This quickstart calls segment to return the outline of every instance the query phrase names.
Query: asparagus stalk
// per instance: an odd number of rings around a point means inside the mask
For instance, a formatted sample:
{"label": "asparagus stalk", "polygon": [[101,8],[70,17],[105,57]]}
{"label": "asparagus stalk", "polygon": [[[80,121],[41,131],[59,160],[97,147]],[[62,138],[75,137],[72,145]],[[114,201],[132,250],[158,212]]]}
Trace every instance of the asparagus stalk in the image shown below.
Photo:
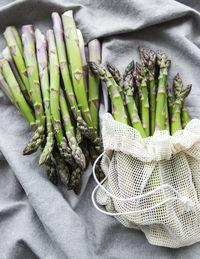
{"label": "asparagus stalk", "polygon": [[13,31],[12,27],[7,27],[4,33],[4,36],[5,38],[11,54],[18,70],[22,80],[28,92],[30,98],[31,98],[30,89],[29,83],[27,75],[27,71],[21,51],[19,47]]}
{"label": "asparagus stalk", "polygon": [[68,146],[66,138],[64,136],[62,128],[60,112],[59,99],[60,87],[60,83],[59,66],[57,53],[53,31],[54,30],[48,30],[47,33],[48,50],[49,56],[50,81],[50,107],[55,135],[60,153],[63,158],[65,158],[66,162],[70,164],[74,164],[74,161],[71,153],[71,149]]}
{"label": "asparagus stalk", "polygon": [[[176,97],[175,101],[173,105],[172,115],[171,126],[171,130],[172,136],[177,130],[181,130],[182,129],[181,120],[181,107],[184,100],[189,94],[191,90],[192,86],[193,85],[188,85],[184,90],[183,88],[180,92],[180,95]],[[176,93],[176,86],[174,83],[175,91]]]}
{"label": "asparagus stalk", "polygon": [[23,48],[21,39],[19,34],[15,26],[11,26],[12,31],[15,37],[16,42],[20,52],[23,57]]}
{"label": "asparagus stalk", "polygon": [[52,152],[54,158],[56,162],[58,173],[60,177],[61,182],[68,188],[68,186],[70,178],[69,168],[65,161],[61,155],[58,148],[55,145],[54,148]]}
{"label": "asparagus stalk", "polygon": [[27,90],[23,82],[22,81],[15,64],[11,55],[10,51],[8,47],[7,47],[3,50],[2,54],[5,60],[6,59],[8,61],[11,68],[16,79],[25,98],[27,102],[31,105],[32,105],[32,103]]}
{"label": "asparagus stalk", "polygon": [[125,101],[130,118],[131,124],[133,127],[134,128],[139,131],[139,132],[143,138],[147,136],[146,135],[142,125],[141,121],[139,117],[138,112],[133,95],[134,87],[133,74],[134,62],[132,62],[126,67],[125,72],[123,78],[124,83],[123,84],[124,91]]}
{"label": "asparagus stalk", "polygon": [[53,28],[55,36],[57,48],[60,67],[62,78],[63,79],[65,92],[71,109],[75,119],[77,123],[77,126],[80,131],[82,135],[90,139],[93,137],[93,130],[89,128],[87,124],[83,119],[80,111],[77,104],[72,84],[68,67],[68,63],[65,49],[65,45],[63,37],[63,31],[62,22],[60,17],[59,14],[54,12],[52,14]]}
{"label": "asparagus stalk", "polygon": [[168,83],[167,85],[167,96],[168,100],[169,112],[169,117],[171,120],[173,105],[173,97],[170,85]]}
{"label": "asparagus stalk", "polygon": [[118,89],[120,93],[122,100],[124,100],[124,95],[123,82],[122,77],[119,70],[118,70],[116,66],[113,65],[107,61],[106,63],[108,70],[114,79],[118,86]]}
{"label": "asparagus stalk", "polygon": [[85,50],[85,45],[82,33],[78,28],[77,31],[79,45],[81,57],[82,66],[83,70],[83,75],[84,83],[86,94],[86,96],[88,92],[87,85],[88,85],[87,80],[87,64]]}
{"label": "asparagus stalk", "polygon": [[148,95],[147,80],[146,73],[143,68],[140,64],[136,62],[136,71],[138,75],[139,79],[139,81],[142,93],[141,102],[142,106],[141,109],[142,123],[145,133],[147,137],[150,136],[149,112],[149,104]]}
{"label": "asparagus stalk", "polygon": [[[99,181],[101,182],[105,177],[105,176],[101,168],[100,161],[98,161],[97,165],[96,163],[96,167],[95,169],[96,175]],[[98,157],[98,155],[96,151],[92,145],[89,145],[89,152],[91,159],[92,165]]]}
{"label": "asparagus stalk", "polygon": [[112,104],[112,113],[115,119],[118,121],[128,125],[128,119],[125,110],[124,106],[123,101],[118,90],[118,86],[117,85],[113,79],[111,74],[110,73],[102,64],[98,64],[94,62],[90,62],[89,65],[92,70],[99,78],[100,79],[105,82],[107,87],[108,87],[110,97]]}
{"label": "asparagus stalk", "polygon": [[[43,106],[41,93],[39,79],[38,69],[36,56],[35,49],[35,36],[34,32],[33,27],[32,25],[26,25],[22,27],[22,40],[24,51],[24,57],[27,69],[31,95],[35,114],[36,122],[40,134],[40,138],[41,142],[44,142],[45,138],[45,119]],[[28,144],[23,153],[25,155],[35,152],[36,150],[31,148],[31,145]]]}
{"label": "asparagus stalk", "polygon": [[[97,135],[98,133],[98,121],[99,101],[99,78],[93,74],[93,73],[90,68],[89,71],[89,105],[93,126],[96,132]],[[88,43],[88,57],[89,55],[88,61],[91,62],[95,62],[99,64],[101,63],[101,48],[100,43],[96,38]]]}
{"label": "asparagus stalk", "polygon": [[133,76],[135,81],[137,92],[137,98],[135,95],[135,102],[139,104],[135,107],[138,107],[138,113],[140,116],[141,121],[142,119],[142,113],[141,115],[142,109],[142,90],[140,82],[139,76],[136,70],[133,71]]}
{"label": "asparagus stalk", "polygon": [[149,55],[145,50],[143,53],[144,61],[145,65],[147,68],[148,79],[149,85],[149,95],[150,113],[150,119],[151,129],[150,131],[152,136],[154,134],[155,128],[155,124],[156,106],[156,81],[155,77],[156,63],[156,55],[154,51],[152,50],[150,50]]}
{"label": "asparagus stalk", "polygon": [[68,184],[68,190],[72,190],[76,188],[76,187],[80,185],[81,181],[81,177],[83,173],[82,169],[80,167],[72,166],[70,169],[71,174],[70,176],[70,180]]}
{"label": "asparagus stalk", "polygon": [[78,104],[82,113],[82,115],[85,121],[88,125],[91,130],[93,130],[93,142],[97,151],[102,153],[102,143],[96,133],[93,129],[93,125],[89,108],[84,84],[83,73],[80,51],[78,41],[78,37],[75,22],[74,22],[72,10],[65,12],[62,16],[62,20],[63,22],[65,39],[70,66],[71,70],[70,70],[75,94]]}
{"label": "asparagus stalk", "polygon": [[158,51],[157,54],[158,63],[159,67],[159,75],[158,88],[156,106],[156,123],[155,130],[165,130],[166,109],[167,102],[166,93],[166,87],[167,81],[168,69],[170,65],[170,61],[166,59],[168,58],[167,57],[164,52]]}
{"label": "asparagus stalk", "polygon": [[[22,93],[13,74],[8,62],[4,60],[0,62],[0,85],[4,91],[5,93],[11,101],[18,109],[29,123],[30,125],[36,132],[37,135],[37,131],[35,125],[36,124],[34,116],[32,110],[26,102]],[[45,163],[46,167],[46,171],[49,179],[52,183],[57,184],[57,175],[55,166],[50,157]],[[41,146],[41,149],[43,149],[43,146]],[[1,73],[3,72],[4,74]]]}
{"label": "asparagus stalk", "polygon": [[49,82],[48,65],[47,46],[47,42],[45,36],[41,33],[39,29],[36,29],[35,33],[36,41],[36,52],[38,65],[40,81],[43,98],[43,104],[45,109],[46,121],[46,144],[43,151],[41,156],[39,162],[40,165],[44,163],[50,158],[54,145],[54,137],[53,128],[51,120],[50,101],[50,89]]}
{"label": "asparagus stalk", "polygon": [[60,89],[60,104],[63,121],[64,126],[66,135],[68,140],[69,146],[70,147],[72,151],[72,155],[78,165],[83,169],[85,169],[86,163],[85,158],[82,151],[77,142],[75,135],[74,128],[71,121],[70,116],[67,105],[64,95],[64,93],[62,89]]}
{"label": "asparagus stalk", "polygon": [[[188,115],[187,108],[185,106],[185,99],[188,95],[190,92],[191,91],[187,91],[185,96],[182,102],[181,117],[182,128],[184,129],[187,124],[190,120]],[[174,83],[174,94],[176,98],[178,98],[183,88],[183,83],[179,73],[178,73],[175,78]],[[189,86],[188,88],[191,88],[192,86],[191,87]],[[187,89],[187,87],[185,88]]]}

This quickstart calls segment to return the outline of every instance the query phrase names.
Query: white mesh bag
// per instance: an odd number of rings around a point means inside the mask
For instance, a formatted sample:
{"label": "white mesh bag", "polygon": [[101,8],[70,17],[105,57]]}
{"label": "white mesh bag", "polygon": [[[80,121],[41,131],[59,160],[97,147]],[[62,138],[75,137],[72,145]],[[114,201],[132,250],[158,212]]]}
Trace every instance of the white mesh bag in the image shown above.
{"label": "white mesh bag", "polygon": [[[115,216],[125,227],[141,229],[145,234],[148,240],[151,244],[175,248],[190,245],[196,242],[200,241],[200,136],[200,120],[195,119],[190,122],[184,130],[177,131],[172,137],[167,131],[161,131],[155,132],[154,136],[143,139],[135,129],[119,122],[115,121],[111,115],[106,113],[103,118],[103,126],[102,133],[105,152],[102,155],[101,165],[106,177],[100,184],[95,176],[95,164],[93,170],[97,185],[92,194],[92,201],[97,209],[106,214]],[[100,208],[99,205],[104,205],[106,209]]]}

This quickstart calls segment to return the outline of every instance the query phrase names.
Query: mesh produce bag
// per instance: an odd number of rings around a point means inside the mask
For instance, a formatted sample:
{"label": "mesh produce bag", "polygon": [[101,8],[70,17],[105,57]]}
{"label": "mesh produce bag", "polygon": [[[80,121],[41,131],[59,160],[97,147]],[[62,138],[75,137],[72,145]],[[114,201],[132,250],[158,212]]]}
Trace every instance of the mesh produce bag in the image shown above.
{"label": "mesh produce bag", "polygon": [[[108,113],[103,116],[103,126],[102,133],[105,152],[102,155],[101,165],[106,177],[100,184],[95,176],[98,185],[94,190],[92,196],[93,203],[97,209],[106,214],[114,216],[126,227],[140,229],[144,232],[148,240],[151,244],[175,248],[190,245],[196,242],[200,241],[200,136],[200,120],[195,119],[188,123],[185,129],[178,131],[171,137],[167,131],[156,131],[153,137],[143,138],[142,139],[138,131],[131,127],[114,120],[112,116]],[[106,209],[100,208],[99,205],[104,205]]]}

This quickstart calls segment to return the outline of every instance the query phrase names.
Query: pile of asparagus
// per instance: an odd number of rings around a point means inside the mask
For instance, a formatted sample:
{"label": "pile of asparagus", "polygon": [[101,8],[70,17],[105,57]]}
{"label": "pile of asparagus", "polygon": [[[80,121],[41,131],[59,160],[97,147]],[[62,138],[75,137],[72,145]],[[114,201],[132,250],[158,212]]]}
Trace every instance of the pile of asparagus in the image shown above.
{"label": "pile of asparagus", "polygon": [[108,89],[112,108],[112,114],[115,119],[116,120],[131,126],[140,132],[140,134],[143,138],[153,136],[154,132],[158,130],[167,130],[172,135],[178,130],[184,129],[189,120],[187,109],[185,106],[185,98],[189,95],[192,86],[191,84],[184,87],[182,80],[179,74],[176,75],[173,84],[173,92],[167,81],[168,73],[171,62],[167,57],[165,53],[161,51],[154,52],[153,50],[148,51],[141,47],[139,47],[139,51],[141,63],[136,62],[135,68],[133,61],[127,66],[123,75],[123,77],[116,67],[107,62],[107,69],[104,65],[93,62],[89,63],[91,70],[103,81],[104,81]]}
{"label": "pile of asparagus", "polygon": [[[98,135],[99,82],[99,80],[91,71],[87,66],[84,42],[81,31],[77,29],[73,17],[73,13],[70,9],[60,17],[58,13],[52,13],[53,30],[48,30],[45,36],[39,29],[34,30],[33,25],[24,25],[21,30],[22,34],[20,35],[14,26],[7,27],[4,34],[7,46],[2,53],[3,57],[0,61],[0,87],[29,123],[35,133],[23,151],[23,155],[28,155],[33,153],[40,147],[42,153],[39,162],[40,165],[45,164],[48,177],[52,183],[57,184],[58,175],[65,186],[70,190],[74,190],[77,195],[80,191],[81,185],[81,177],[90,160],[94,161],[103,150],[102,143]],[[101,52],[100,43],[96,38],[88,43],[88,60],[100,65],[101,59]],[[103,174],[99,165],[97,172],[99,179],[102,179]]]}

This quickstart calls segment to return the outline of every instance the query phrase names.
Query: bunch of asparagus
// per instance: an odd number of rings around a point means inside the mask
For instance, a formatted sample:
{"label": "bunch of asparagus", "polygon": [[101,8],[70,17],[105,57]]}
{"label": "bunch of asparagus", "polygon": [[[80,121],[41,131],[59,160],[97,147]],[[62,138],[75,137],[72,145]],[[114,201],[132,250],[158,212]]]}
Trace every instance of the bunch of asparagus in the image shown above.
{"label": "bunch of asparagus", "polygon": [[158,130],[167,130],[172,135],[178,130],[184,129],[189,121],[187,109],[185,106],[185,98],[189,95],[192,86],[191,84],[184,87],[182,80],[179,74],[176,75],[173,84],[173,95],[172,89],[167,82],[168,73],[171,62],[167,57],[165,53],[161,51],[154,52],[153,50],[148,51],[141,47],[139,47],[139,51],[141,62],[141,64],[137,62],[135,66],[133,61],[127,66],[123,75],[122,76],[117,68],[113,65],[107,62],[107,69],[104,65],[94,62],[89,62],[90,68],[99,79],[105,82],[108,89],[111,102],[113,117],[118,121],[131,126],[137,130],[143,138],[153,136],[154,132]]}
{"label": "bunch of asparagus", "polygon": [[[45,164],[48,177],[52,183],[57,184],[57,174],[59,175],[62,182],[69,190],[74,190],[77,195],[80,191],[81,185],[81,177],[91,157],[93,162],[102,151],[103,146],[98,134],[99,80],[87,66],[84,42],[81,31],[77,29],[73,17],[73,13],[70,9],[60,17],[58,13],[52,13],[53,30],[48,30],[45,36],[39,29],[34,30],[33,25],[24,25],[21,30],[22,34],[20,35],[14,26],[7,27],[4,34],[7,46],[2,53],[3,57],[0,61],[0,87],[29,123],[34,132],[33,136],[23,151],[23,155],[28,155],[33,153],[40,147],[42,153],[39,162],[40,165]],[[101,52],[100,43],[96,38],[88,43],[88,58],[90,62],[94,62],[99,65],[101,61]],[[103,174],[99,165],[97,173],[100,180]]]}

